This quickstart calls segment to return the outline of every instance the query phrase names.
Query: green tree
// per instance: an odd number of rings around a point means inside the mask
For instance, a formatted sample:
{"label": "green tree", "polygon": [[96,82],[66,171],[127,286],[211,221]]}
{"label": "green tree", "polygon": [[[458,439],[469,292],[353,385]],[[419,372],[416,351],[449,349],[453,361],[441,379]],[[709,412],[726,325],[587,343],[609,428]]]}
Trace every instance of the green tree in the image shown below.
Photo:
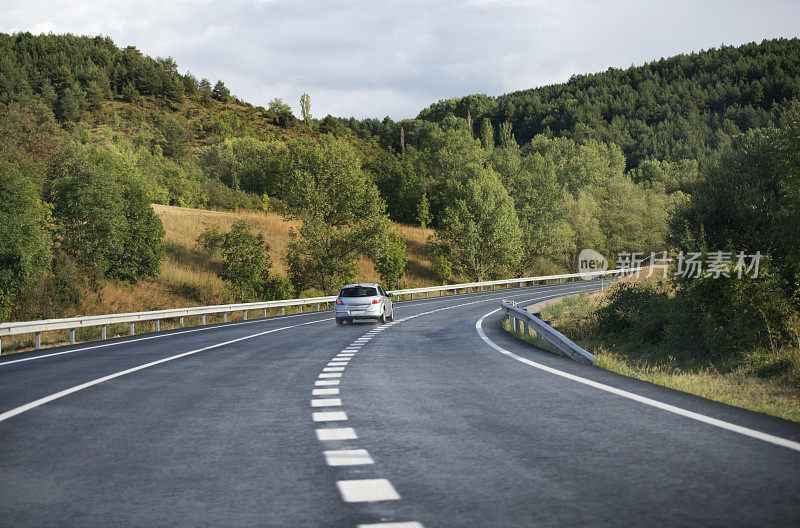
{"label": "green tree", "polygon": [[423,193],[418,205],[417,212],[417,222],[422,228],[426,228],[430,224],[431,220],[430,207],[427,197],[426,193]]}
{"label": "green tree", "polygon": [[10,320],[12,303],[19,292],[23,291],[50,263],[52,239],[47,227],[49,220],[49,210],[41,200],[33,183],[15,165],[0,156],[0,321]]}
{"label": "green tree", "polygon": [[459,198],[445,208],[443,219],[436,233],[437,243],[448,246],[457,271],[475,280],[506,275],[512,272],[519,263],[521,255],[521,235],[518,219],[511,199],[494,171],[471,165],[462,181],[457,184],[459,189],[453,193]]}
{"label": "green tree", "polygon": [[108,150],[86,146],[74,148],[55,163],[48,194],[53,205],[60,243],[67,253],[81,263],[97,269],[106,276],[133,282],[145,278],[154,277],[158,272],[163,256],[164,228],[152,209],[147,194],[140,184],[138,171],[128,158]]}
{"label": "green tree", "polygon": [[160,146],[164,155],[171,158],[180,158],[186,155],[188,152],[191,140],[191,136],[185,124],[177,117],[169,115],[159,124],[159,131],[163,139],[159,140],[157,144]]}
{"label": "green tree", "polygon": [[405,238],[399,232],[389,231],[383,239],[377,246],[372,259],[383,284],[388,289],[392,289],[397,288],[405,273],[405,268],[407,260],[406,253],[406,245]]}
{"label": "green tree", "polygon": [[269,279],[269,270],[271,263],[267,252],[269,248],[261,234],[254,234],[247,222],[240,220],[233,223],[228,233],[223,236],[220,247],[224,262],[223,268],[219,273],[220,277],[229,284],[232,298],[237,302],[254,301],[264,297],[267,283]]}
{"label": "green tree", "polygon": [[285,217],[302,220],[302,225],[297,233],[292,232],[293,239],[288,248],[286,259],[290,277],[299,291],[314,287],[328,294],[355,277],[355,261],[379,241],[385,232],[387,221],[384,212],[385,207],[376,187],[364,174],[357,152],[348,142],[330,135],[323,135],[316,140],[304,138],[296,140],[290,145],[284,187]]}
{"label": "green tree", "polygon": [[301,115],[306,127],[311,127],[311,122],[312,116],[310,108],[310,97],[308,93],[303,93],[300,99]]}
{"label": "green tree", "polygon": [[296,120],[289,105],[285,103],[279,98],[273,98],[268,105],[268,109],[275,114],[277,122],[280,126],[288,126],[293,124]]}
{"label": "green tree", "polygon": [[213,89],[211,94],[213,99],[223,102],[227,102],[230,97],[230,90],[227,88],[222,80],[218,80]]}
{"label": "green tree", "polygon": [[491,151],[494,147],[494,129],[491,122],[490,118],[484,118],[481,124],[480,133],[481,142],[484,150]]}

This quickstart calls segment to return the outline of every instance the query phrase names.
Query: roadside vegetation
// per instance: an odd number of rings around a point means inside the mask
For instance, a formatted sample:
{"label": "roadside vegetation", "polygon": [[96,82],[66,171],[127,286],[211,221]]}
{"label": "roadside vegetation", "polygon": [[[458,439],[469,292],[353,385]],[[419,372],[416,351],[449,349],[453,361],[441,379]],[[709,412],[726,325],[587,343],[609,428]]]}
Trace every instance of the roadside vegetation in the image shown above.
{"label": "roadside vegetation", "polygon": [[[686,272],[686,262],[677,259],[666,269],[657,269],[649,280],[621,281],[607,290],[603,298],[577,297],[548,308],[544,312],[562,332],[596,353],[603,368],[739,406],[800,421],[800,219],[800,105],[794,104],[777,126],[738,136],[730,149],[719,157],[688,199],[670,217],[668,238],[677,256],[679,248],[697,248],[698,271]],[[735,254],[760,254],[759,269],[743,269]]]}
{"label": "roadside vegetation", "polygon": [[[598,357],[597,366],[624,375],[728,404],[794,421],[800,421],[800,346],[795,339],[775,347],[765,346],[732,349],[712,354],[702,344],[702,337],[681,325],[687,319],[684,312],[670,303],[659,311],[642,310],[642,302],[632,302],[633,297],[650,299],[661,294],[674,299],[674,294],[664,282],[644,281],[612,286],[602,298],[599,293],[568,297],[543,309],[543,317],[551,320],[554,327]],[[637,325],[610,332],[609,326],[619,327],[617,318],[611,314],[622,309],[629,315],[636,313]],[[653,329],[661,326],[669,328],[668,337],[654,341],[650,336]],[[795,336],[800,329],[795,325]]]}

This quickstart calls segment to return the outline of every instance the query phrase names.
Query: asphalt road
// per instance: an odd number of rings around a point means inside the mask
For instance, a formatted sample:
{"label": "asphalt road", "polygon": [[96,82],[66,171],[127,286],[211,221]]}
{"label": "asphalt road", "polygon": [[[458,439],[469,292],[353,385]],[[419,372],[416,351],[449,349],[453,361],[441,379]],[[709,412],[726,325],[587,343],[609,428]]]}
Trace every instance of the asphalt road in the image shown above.
{"label": "asphalt road", "polygon": [[390,528],[574,526],[800,526],[800,426],[623,377],[534,349],[509,337],[499,327],[499,298],[531,301],[597,287],[593,281],[397,303],[395,323],[336,326],[329,312],[234,323],[44,351],[0,358],[0,526],[217,526],[334,527],[381,526]]}

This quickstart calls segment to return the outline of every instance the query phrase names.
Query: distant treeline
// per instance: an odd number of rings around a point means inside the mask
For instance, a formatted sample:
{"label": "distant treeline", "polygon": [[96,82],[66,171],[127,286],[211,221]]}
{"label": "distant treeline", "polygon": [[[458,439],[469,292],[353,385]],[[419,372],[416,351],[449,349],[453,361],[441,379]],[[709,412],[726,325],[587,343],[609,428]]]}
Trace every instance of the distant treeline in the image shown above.
{"label": "distant treeline", "polygon": [[[769,39],[736,47],[726,46],[697,53],[680,55],[625,69],[610,68],[602,73],[572,76],[567,83],[550,85],[494,97],[479,94],[440,101],[421,111],[416,120],[440,124],[447,116],[471,117],[477,133],[486,117],[495,129],[495,140],[501,139],[497,131],[508,122],[518,143],[525,144],[537,135],[568,137],[579,142],[589,139],[615,144],[623,150],[629,168],[637,167],[645,160],[676,162],[685,159],[697,160],[704,169],[720,148],[729,144],[732,137],[753,128],[765,127],[776,123],[787,103],[800,97],[800,39]],[[400,151],[400,126],[406,127],[407,143],[416,144],[408,135],[414,124],[373,119],[357,120],[351,118],[342,122],[363,137],[376,137],[384,145]]]}

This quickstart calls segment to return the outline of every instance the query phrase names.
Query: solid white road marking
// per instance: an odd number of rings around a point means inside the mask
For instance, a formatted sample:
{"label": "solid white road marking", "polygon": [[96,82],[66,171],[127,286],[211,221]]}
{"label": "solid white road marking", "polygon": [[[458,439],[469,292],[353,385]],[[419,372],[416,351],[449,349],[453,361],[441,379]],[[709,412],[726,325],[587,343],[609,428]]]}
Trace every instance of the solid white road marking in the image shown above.
{"label": "solid white road marking", "polygon": [[328,398],[326,399],[312,399],[311,402],[312,407],[322,407],[341,406],[342,404],[341,399],[337,398]]}
{"label": "solid white road marking", "polygon": [[337,481],[336,484],[345,502],[371,502],[393,500],[399,500],[400,496],[390,482],[385,479],[362,479],[360,480],[353,480]]}
{"label": "solid white road marking", "polygon": [[424,528],[424,526],[417,522],[387,522],[385,523],[361,524],[357,525],[357,528]]}
{"label": "solid white road marking", "polygon": [[336,361],[332,361],[327,364],[328,367],[345,366],[347,365],[348,361],[344,360],[340,361],[338,360]]}
{"label": "solid white road marking", "polygon": [[340,390],[339,388],[324,388],[320,389],[313,389],[312,391],[312,395],[316,396],[323,395],[334,395],[339,394]]}
{"label": "solid white road marking", "polygon": [[0,414],[0,422],[4,421],[20,414],[71,394],[116,378],[171,361],[231,344],[258,337],[283,330],[316,323],[323,322],[324,320],[312,321],[260,332],[208,346],[171,356],[121,371],[75,386],[28,403]]}
{"label": "solid white road marking", "polygon": [[323,368],[323,372],[343,372],[345,369],[345,367],[340,366],[338,367],[327,367]]}
{"label": "solid white road marking", "polygon": [[325,411],[321,412],[313,412],[312,415],[313,421],[317,422],[334,421],[344,421],[348,419],[346,413],[341,411]]}
{"label": "solid white road marking", "polygon": [[337,372],[333,373],[329,372],[327,373],[322,373],[317,377],[322,378],[339,378],[343,375],[342,374],[341,372]]}
{"label": "solid white road marking", "polygon": [[367,450],[363,449],[354,449],[350,450],[346,450],[324,451],[324,455],[326,459],[326,463],[330,466],[340,466],[365,465],[374,464],[374,461],[369,454]]}
{"label": "solid white road marking", "polygon": [[353,440],[358,438],[353,428],[321,428],[316,430],[316,434],[319,441]]}
{"label": "solid white road marking", "polygon": [[649,398],[559,370],[530,360],[517,355],[497,345],[487,337],[482,328],[482,323],[485,318],[501,310],[497,309],[482,316],[476,323],[475,327],[481,339],[494,349],[503,354],[522,363],[564,378],[650,406],[717,427],[800,452],[800,443],[727,422]]}
{"label": "solid white road marking", "polygon": [[336,379],[337,380],[332,380],[328,379],[326,380],[316,380],[315,382],[315,386],[323,386],[338,385],[340,384],[340,380]]}

